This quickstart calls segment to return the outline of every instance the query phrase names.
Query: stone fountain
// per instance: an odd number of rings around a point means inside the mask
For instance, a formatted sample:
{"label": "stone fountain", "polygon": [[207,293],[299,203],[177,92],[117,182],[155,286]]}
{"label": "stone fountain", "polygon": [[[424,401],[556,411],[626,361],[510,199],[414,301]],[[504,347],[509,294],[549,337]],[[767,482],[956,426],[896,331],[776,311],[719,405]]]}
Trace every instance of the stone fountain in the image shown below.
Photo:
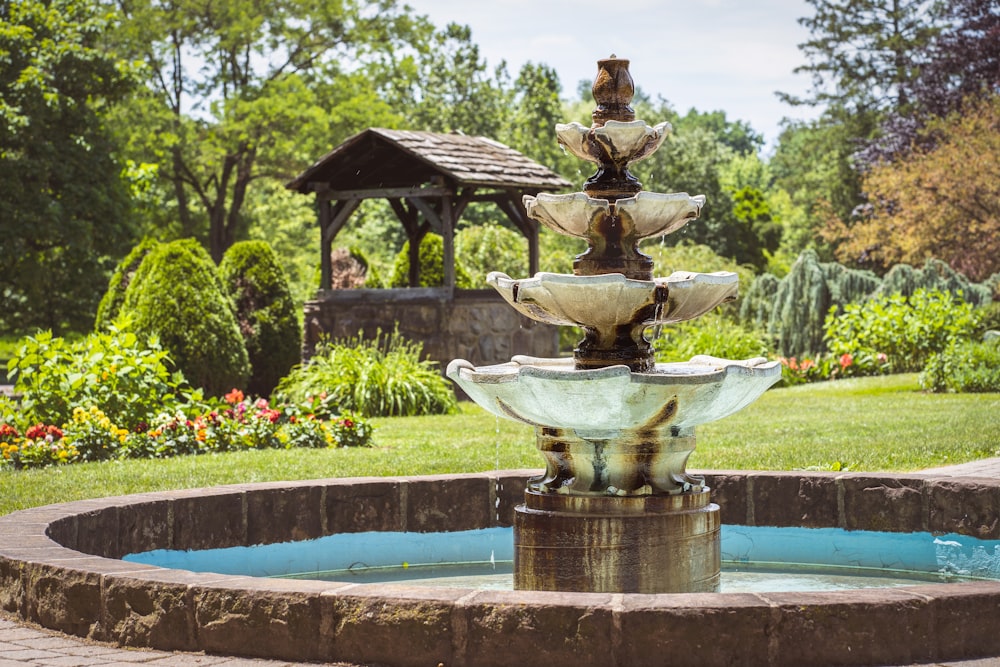
{"label": "stone fountain", "polygon": [[508,363],[477,368],[465,360],[453,360],[446,372],[474,401],[494,414],[532,425],[546,465],[544,474],[529,481],[524,504],[516,508],[514,528],[514,586],[523,590],[665,593],[718,591],[720,575],[720,518],[703,478],[686,473],[686,462],[695,448],[695,426],[722,418],[748,405],[780,378],[780,364],[760,358],[736,361],[699,355],[684,363],[657,363],[644,332],[648,327],[691,320],[737,296],[737,274],[727,272],[707,273],[676,272],[664,278],[653,278],[653,261],[637,247],[642,238],[673,233],[698,217],[706,198],[685,193],[662,194],[644,191],[627,167],[657,151],[671,127],[665,122],[650,128],[629,106],[635,90],[626,60],[613,57],[600,61],[592,92],[597,103],[591,128],[575,123],[556,125],[558,142],[574,155],[599,166],[581,192],[565,195],[544,194],[523,197],[527,215],[557,232],[585,239],[589,248],[575,259],[573,275],[542,273],[520,280],[493,271],[486,280],[520,313],[542,323],[578,326],[585,333],[572,358],[550,359],[516,356]]}

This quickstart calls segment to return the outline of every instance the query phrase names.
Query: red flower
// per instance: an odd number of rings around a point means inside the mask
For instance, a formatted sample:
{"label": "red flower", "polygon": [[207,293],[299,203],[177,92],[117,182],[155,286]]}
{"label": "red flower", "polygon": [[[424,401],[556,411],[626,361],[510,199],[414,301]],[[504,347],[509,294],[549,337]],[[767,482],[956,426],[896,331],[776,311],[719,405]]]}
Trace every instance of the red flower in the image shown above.
{"label": "red flower", "polygon": [[240,403],[244,400],[244,395],[242,391],[236,388],[235,388],[228,393],[224,396],[225,403],[226,402],[233,405]]}
{"label": "red flower", "polygon": [[850,366],[853,362],[853,357],[850,353],[846,353],[840,356],[839,363],[842,368],[846,368]]}
{"label": "red flower", "polygon": [[341,419],[341,424],[346,428],[350,429],[354,427],[354,422],[350,419],[346,418],[342,420]]}

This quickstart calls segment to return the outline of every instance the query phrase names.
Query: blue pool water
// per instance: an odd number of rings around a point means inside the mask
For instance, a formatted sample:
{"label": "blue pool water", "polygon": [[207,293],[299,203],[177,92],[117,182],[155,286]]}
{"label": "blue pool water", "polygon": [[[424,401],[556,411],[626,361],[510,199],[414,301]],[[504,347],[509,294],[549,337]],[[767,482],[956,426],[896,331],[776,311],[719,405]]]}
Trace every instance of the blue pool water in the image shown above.
{"label": "blue pool water", "polygon": [[[1000,579],[1000,541],[985,541],[954,534],[936,536],[929,533],[889,533],[825,528],[821,529],[727,526],[722,527],[723,592],[747,591],[812,590],[907,585],[922,581],[955,581],[971,579]],[[125,556],[127,561],[183,570],[266,577],[290,577],[359,582],[405,581],[412,584],[511,589],[512,583],[513,536],[510,527],[446,533],[403,533],[375,532],[338,534],[309,541],[194,551],[158,550]]]}

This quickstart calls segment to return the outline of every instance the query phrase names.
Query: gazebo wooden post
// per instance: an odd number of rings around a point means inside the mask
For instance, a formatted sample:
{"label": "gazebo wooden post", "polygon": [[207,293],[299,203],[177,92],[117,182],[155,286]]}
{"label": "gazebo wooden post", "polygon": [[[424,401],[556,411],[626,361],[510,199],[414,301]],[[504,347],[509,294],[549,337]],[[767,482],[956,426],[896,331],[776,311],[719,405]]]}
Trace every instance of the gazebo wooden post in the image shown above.
{"label": "gazebo wooden post", "polygon": [[321,263],[320,290],[330,290],[332,287],[332,270],[331,261],[332,239],[328,239],[327,230],[329,229],[331,217],[331,202],[326,200],[317,192],[318,217],[318,221],[320,229],[321,243]]}
{"label": "gazebo wooden post", "polygon": [[443,240],[443,257],[444,283],[445,287],[454,289],[456,285],[456,278],[454,232],[452,197],[444,196],[441,200],[441,209],[440,213],[441,233]]}

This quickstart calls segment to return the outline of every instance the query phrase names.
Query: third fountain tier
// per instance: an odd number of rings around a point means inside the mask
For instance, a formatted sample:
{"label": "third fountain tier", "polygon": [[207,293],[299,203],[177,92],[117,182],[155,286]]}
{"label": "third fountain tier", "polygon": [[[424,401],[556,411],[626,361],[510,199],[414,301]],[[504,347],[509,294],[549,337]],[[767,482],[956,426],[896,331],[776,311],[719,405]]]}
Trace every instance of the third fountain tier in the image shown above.
{"label": "third fountain tier", "polygon": [[645,329],[693,319],[737,296],[737,274],[727,272],[707,273],[676,272],[666,278],[653,278],[653,261],[638,249],[641,239],[672,233],[698,217],[706,198],[682,193],[662,194],[643,191],[627,166],[655,152],[671,128],[666,122],[652,127],[636,119],[630,103],[635,91],[626,60],[613,57],[599,61],[593,91],[596,104],[591,128],[577,123],[556,126],[557,141],[573,154],[599,166],[578,194],[525,196],[527,216],[557,232],[586,239],[589,249],[574,260],[574,275],[544,273],[518,280],[496,271],[486,279],[519,313],[543,323],[578,326],[585,333],[572,358],[550,359],[516,356],[508,363],[477,368],[461,358],[450,363],[446,372],[474,401],[494,414],[532,425],[546,466],[542,475],[529,481],[524,503],[515,510],[514,586],[526,590],[664,593],[717,591],[720,573],[720,512],[702,478],[686,473],[687,460],[695,448],[694,426],[723,418],[751,403],[780,378],[780,364],[760,358],[736,361],[699,355],[683,363],[656,363]]}

